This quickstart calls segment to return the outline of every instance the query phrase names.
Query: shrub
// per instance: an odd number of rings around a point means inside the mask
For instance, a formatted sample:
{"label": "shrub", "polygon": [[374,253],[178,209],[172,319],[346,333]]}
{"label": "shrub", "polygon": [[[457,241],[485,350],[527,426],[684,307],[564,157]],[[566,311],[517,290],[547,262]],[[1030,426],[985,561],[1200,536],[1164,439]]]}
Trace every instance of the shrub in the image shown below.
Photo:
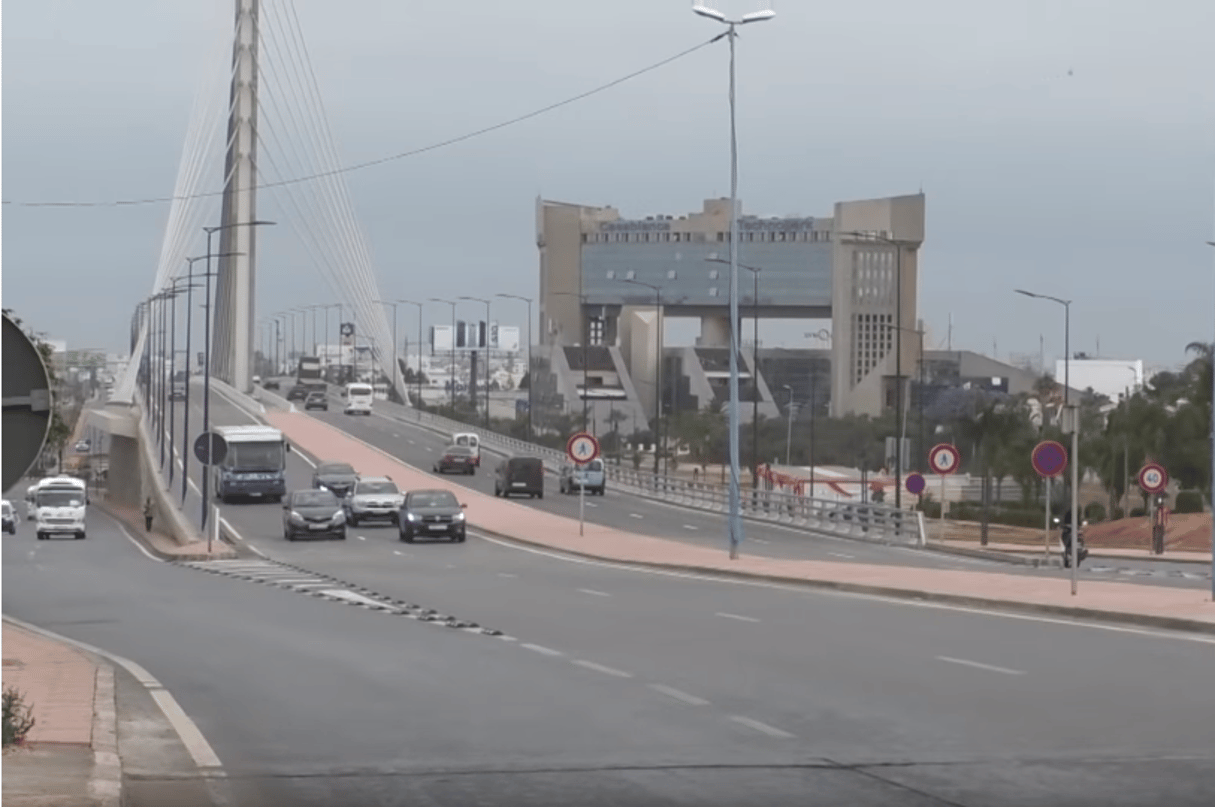
{"label": "shrub", "polygon": [[1185,490],[1180,492],[1176,495],[1175,504],[1173,510],[1177,514],[1190,513],[1201,513],[1204,509],[1204,503],[1202,494],[1197,491]]}
{"label": "shrub", "polygon": [[3,747],[23,743],[26,737],[35,724],[31,707],[25,704],[21,694],[13,687],[6,687],[3,692],[2,699],[2,714],[3,724],[2,735]]}
{"label": "shrub", "polygon": [[1141,507],[1136,507],[1131,509],[1130,513],[1130,517],[1135,518],[1142,517],[1146,517],[1146,512],[1145,508]]}
{"label": "shrub", "polygon": [[1106,520],[1106,510],[1105,506],[1098,502],[1092,502],[1084,508],[1085,519],[1091,522],[1099,522]]}

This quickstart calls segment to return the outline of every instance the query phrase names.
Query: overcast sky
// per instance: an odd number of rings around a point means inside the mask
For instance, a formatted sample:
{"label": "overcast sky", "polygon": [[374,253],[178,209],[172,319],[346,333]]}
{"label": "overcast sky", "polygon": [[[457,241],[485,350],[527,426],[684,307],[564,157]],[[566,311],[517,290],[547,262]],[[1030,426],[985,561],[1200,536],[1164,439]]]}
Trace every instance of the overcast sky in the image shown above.
{"label": "overcast sky", "polygon": [[[739,42],[740,197],[748,214],[830,216],[834,202],[925,191],[928,233],[921,257],[921,309],[934,347],[943,347],[952,316],[952,345],[1008,358],[1010,351],[1037,355],[1044,336],[1048,361],[1063,350],[1061,310],[1012,294],[1015,286],[1073,299],[1073,349],[1167,364],[1181,363],[1186,342],[1212,339],[1215,322],[1215,210],[1215,4],[1208,0],[917,0],[855,0],[845,3],[775,1],[776,19],[744,30]],[[729,194],[725,42],[592,98],[468,142],[346,175],[385,298],[537,292],[534,197],[616,206],[628,217],[697,211],[705,198]],[[687,0],[413,2],[297,0],[296,5],[341,161],[356,163],[430,144],[545,106],[661,60],[714,35],[716,24],[691,14]],[[230,34],[233,0],[8,0],[3,19],[3,200],[101,201],[171,195],[199,82]],[[78,347],[124,348],[131,309],[151,288],[169,206],[34,208],[6,204],[3,223],[3,302],[38,329]],[[290,227],[264,229],[259,248],[259,313],[330,300],[330,293]],[[283,221],[292,207],[285,191],[266,192],[259,199],[260,214]],[[757,0],[720,0],[724,10],[754,11]],[[494,317],[523,324],[504,304]],[[447,322],[445,306],[427,314]]]}

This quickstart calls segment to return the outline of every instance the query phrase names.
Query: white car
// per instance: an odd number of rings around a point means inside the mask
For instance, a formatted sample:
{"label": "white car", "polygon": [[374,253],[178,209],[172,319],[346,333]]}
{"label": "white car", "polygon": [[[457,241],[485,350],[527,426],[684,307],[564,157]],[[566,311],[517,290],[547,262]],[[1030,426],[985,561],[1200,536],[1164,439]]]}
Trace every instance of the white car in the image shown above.
{"label": "white car", "polygon": [[394,482],[388,477],[370,477],[360,477],[344,501],[347,523],[352,526],[357,526],[362,521],[385,521],[392,524],[398,524],[400,510],[404,502],[404,496]]}

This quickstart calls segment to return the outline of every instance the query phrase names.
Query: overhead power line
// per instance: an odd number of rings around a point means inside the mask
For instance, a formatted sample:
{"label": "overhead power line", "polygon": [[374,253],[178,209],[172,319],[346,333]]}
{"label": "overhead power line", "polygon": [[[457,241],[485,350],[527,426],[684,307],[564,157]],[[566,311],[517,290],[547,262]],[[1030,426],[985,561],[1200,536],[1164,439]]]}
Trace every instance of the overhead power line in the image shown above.
{"label": "overhead power line", "polygon": [[[598,94],[684,58],[722,39],[725,35],[721,34],[667,58],[584,92],[513,118],[454,137],[425,146],[367,161],[318,173],[254,185],[256,189],[272,188],[309,182],[335,175],[348,173],[423,154],[467,141],[526,121]],[[223,190],[187,195],[104,201],[4,201],[0,204],[21,207],[112,207],[154,204],[223,195]]]}

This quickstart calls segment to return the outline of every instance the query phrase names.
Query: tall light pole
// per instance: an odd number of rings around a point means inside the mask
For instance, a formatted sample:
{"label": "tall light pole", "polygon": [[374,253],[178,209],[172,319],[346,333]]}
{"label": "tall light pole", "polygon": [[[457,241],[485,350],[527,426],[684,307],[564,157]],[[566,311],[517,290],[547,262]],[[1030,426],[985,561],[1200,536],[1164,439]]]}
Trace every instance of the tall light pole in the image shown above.
{"label": "tall light pole", "polygon": [[423,316],[423,303],[410,300],[403,299],[395,301],[400,304],[408,304],[417,307],[418,311],[418,339],[417,343],[418,357],[418,366],[415,377],[417,388],[417,399],[415,405],[420,420],[422,408],[422,376],[421,372],[422,366],[423,324],[422,320]]}
{"label": "tall light pole", "polygon": [[786,457],[786,467],[791,467],[791,429],[794,401],[794,392],[791,386],[787,385],[783,385],[783,389],[787,390],[789,394],[789,398],[787,406],[787,434]]}
{"label": "tall light pole", "polygon": [[[742,264],[738,264],[739,268],[745,269],[753,273],[753,359],[754,371],[752,379],[753,391],[752,436],[750,461],[753,491],[758,490],[758,405],[759,401],[758,384],[759,371],[758,350],[759,343],[758,332],[758,279],[761,268]],[[709,262],[729,264],[725,259],[709,258]]]}
{"label": "tall light pole", "polygon": [[527,327],[528,341],[527,349],[528,363],[527,377],[528,381],[528,399],[527,434],[529,443],[533,438],[533,392],[535,380],[533,375],[532,354],[532,299],[518,295],[498,293],[497,297],[513,299],[525,301],[527,305],[528,315]]}
{"label": "tall light pole", "polygon": [[[914,243],[887,237],[875,232],[843,231],[837,234],[880,243],[893,247],[895,251],[896,308],[894,325],[895,331],[896,386],[896,418],[902,422],[904,405],[902,367],[902,333],[904,329],[902,323],[903,300],[902,289],[902,255],[904,248],[914,246]],[[903,444],[901,435],[896,445],[896,473],[895,504],[896,508],[901,508],[903,457]]]}
{"label": "tall light pole", "polygon": [[397,309],[398,303],[394,301],[375,300],[375,302],[381,305],[390,306],[393,312],[393,320],[392,337],[393,341],[392,350],[392,362],[393,366],[392,383],[393,392],[395,393],[397,389],[398,365],[397,347],[398,343],[397,328]]}
{"label": "tall light pole", "polygon": [[776,15],[771,9],[747,14],[736,20],[729,19],[721,12],[703,5],[693,5],[693,12],[728,26],[724,36],[728,37],[730,46],[729,76],[731,205],[730,210],[730,331],[731,335],[729,397],[729,448],[730,458],[729,527],[730,559],[737,559],[739,546],[743,538],[739,470],[739,437],[738,352],[739,348],[738,275],[737,136],[736,130],[735,71],[737,26],[767,20]]}
{"label": "tall light pole", "polygon": [[[584,294],[577,292],[553,292],[553,296],[570,296],[578,298],[580,302],[582,329],[581,340],[582,348],[583,380],[581,397],[582,401],[582,430],[585,431],[588,427],[588,364],[589,358],[588,353],[589,331],[585,309],[586,299]],[[656,448],[655,473],[657,473],[657,446]]]}
{"label": "tall light pole", "polygon": [[451,370],[450,393],[450,401],[454,411],[455,403],[456,381],[456,302],[440,298],[429,298],[429,301],[447,304],[451,307],[452,322],[451,327]]}
{"label": "tall light pole", "polygon": [[[187,282],[193,279],[189,276],[172,280],[173,300],[171,313],[170,338],[171,367],[175,370],[176,350],[176,297],[184,293],[187,297],[187,315],[189,314],[190,298],[193,289],[200,286]],[[167,490],[171,489],[174,478],[174,465],[171,455],[175,437],[176,411],[170,394],[169,434],[170,456]],[[185,422],[182,429],[187,429],[189,404],[189,350],[187,346],[184,374],[183,389],[185,393]],[[183,479],[185,476],[185,461],[183,455]],[[178,283],[188,283],[184,287],[179,288]]]}
{"label": "tall light pole", "polygon": [[[1211,575],[1212,583],[1212,600],[1215,601],[1215,340],[1213,340],[1208,358],[1211,365],[1212,394],[1211,407],[1211,495],[1210,499],[1212,508],[1212,571]],[[1215,247],[1215,241],[1206,241],[1207,245]]]}
{"label": "tall light pole", "polygon": [[621,282],[645,287],[651,289],[655,294],[656,331],[655,366],[655,418],[653,427],[655,443],[654,470],[655,475],[659,475],[659,456],[661,413],[662,383],[662,353],[664,336],[662,323],[663,317],[661,295],[661,287],[640,281],[629,279],[621,279]]}
{"label": "tall light pole", "polygon": [[[212,323],[211,310],[211,257],[218,257],[212,253],[212,237],[214,233],[241,226],[273,226],[277,222],[258,220],[243,222],[235,222],[202,228],[206,234],[207,249],[204,256],[206,260],[205,323],[205,355],[203,409],[203,432],[209,434],[210,428],[209,408],[210,398],[211,354],[212,343],[211,334]],[[201,495],[200,531],[205,532],[208,512],[209,486],[210,473],[204,473],[202,478]]]}
{"label": "tall light pole", "polygon": [[489,331],[491,315],[490,311],[491,301],[487,299],[469,296],[462,296],[458,299],[483,303],[486,307],[484,364],[485,362],[485,425],[488,430],[490,423],[490,416],[489,412],[490,404],[490,369],[489,365],[490,347]]}
{"label": "tall light pole", "polygon": [[1070,406],[1070,306],[1072,301],[1052,296],[1035,293],[1016,288],[1017,293],[1033,298],[1051,301],[1061,305],[1065,311],[1065,361],[1064,406],[1067,417],[1066,425],[1071,428],[1071,450],[1069,460],[1071,475],[1071,509],[1070,520],[1071,540],[1070,544],[1071,592],[1074,597],[1077,591],[1077,563],[1079,536],[1078,500],[1079,468],[1078,441],[1080,425],[1078,407]]}

